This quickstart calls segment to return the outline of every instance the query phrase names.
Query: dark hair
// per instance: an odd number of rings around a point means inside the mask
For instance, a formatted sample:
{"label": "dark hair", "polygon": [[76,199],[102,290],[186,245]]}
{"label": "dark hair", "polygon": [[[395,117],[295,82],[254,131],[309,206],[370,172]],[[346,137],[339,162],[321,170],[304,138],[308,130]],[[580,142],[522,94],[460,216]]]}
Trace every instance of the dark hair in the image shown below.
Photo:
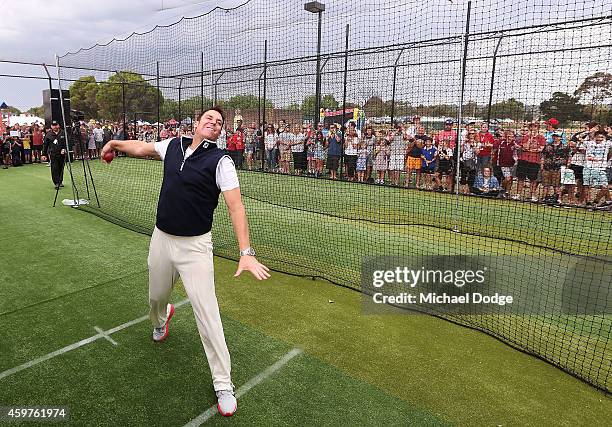
{"label": "dark hair", "polygon": [[222,119],[222,127],[225,123],[225,114],[223,110],[222,110],[220,106],[213,106],[213,107],[203,110],[197,117],[197,121],[199,121],[203,115],[204,114],[209,111],[215,111],[219,113],[221,115]]}

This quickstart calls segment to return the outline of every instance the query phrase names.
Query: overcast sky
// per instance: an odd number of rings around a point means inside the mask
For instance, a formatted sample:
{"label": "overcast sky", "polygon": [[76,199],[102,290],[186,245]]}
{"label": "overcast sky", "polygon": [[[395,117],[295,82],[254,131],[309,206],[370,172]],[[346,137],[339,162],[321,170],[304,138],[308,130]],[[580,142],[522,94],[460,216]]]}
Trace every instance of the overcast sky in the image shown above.
{"label": "overcast sky", "polygon": [[[0,60],[6,60],[54,64],[56,53],[60,55],[99,43],[103,43],[115,37],[125,37],[134,31],[141,32],[147,31],[157,24],[166,24],[174,22],[184,16],[193,16],[201,14],[216,6],[230,7],[243,2],[235,0],[83,0],[0,0],[0,11],[2,11],[2,23],[0,27]],[[42,90],[49,87],[46,80],[21,79],[0,76],[0,101],[15,106],[23,111],[42,104]],[[44,68],[0,63],[0,75],[12,75],[46,76]],[[51,67],[52,78],[57,71]]]}
{"label": "overcast sky", "polygon": [[[543,25],[554,27],[559,22],[609,15],[612,0],[472,0],[471,33],[506,29],[500,49],[493,103],[513,96],[527,104],[538,104],[556,91],[572,93],[587,76],[599,71],[610,71],[612,58],[610,22],[554,32],[508,36],[507,29]],[[198,36],[190,36],[190,24],[178,25],[167,31],[159,29],[155,36],[133,37],[126,43],[118,43],[62,58],[63,65],[93,63],[105,68],[115,66],[123,69],[121,60],[153,66],[156,60],[162,60],[161,74],[172,75],[166,67],[169,63],[175,72],[199,68],[199,51],[210,51],[208,32],[213,32],[218,50],[209,55],[213,69],[261,62],[264,39],[268,40],[268,60],[313,55],[316,50],[316,18],[302,9],[303,0],[254,0],[235,14],[219,14],[197,21]],[[143,33],[158,25],[167,25],[186,17],[201,15],[218,6],[228,8],[243,4],[244,0],[0,0],[3,21],[0,27],[0,59],[55,64],[55,56],[126,37],[135,32]],[[351,24],[351,49],[427,40],[462,34],[467,0],[362,0],[355,2],[328,0],[324,20],[322,53],[344,51],[344,24]],[[397,79],[397,98],[414,104],[459,103],[461,44],[408,48],[401,58]],[[351,57],[348,68],[364,67],[373,71],[352,74],[347,96],[349,101],[363,102],[372,95],[391,99],[392,68],[376,69],[383,64],[393,64],[398,52],[391,51],[364,57]],[[477,40],[472,36],[469,46],[469,58],[487,57],[468,61],[466,100],[487,103],[491,66],[497,38]],[[0,76],[0,101],[24,110],[42,104],[42,90],[49,87],[47,80],[19,79]],[[314,78],[297,77],[268,83],[268,95],[278,106],[300,101],[306,93],[314,93]],[[12,74],[47,77],[43,68],[0,63],[0,75]],[[246,75],[226,73],[230,82],[219,95],[224,98],[258,88],[254,82],[249,89],[234,82],[248,80]],[[323,90],[342,99],[342,74],[323,75]],[[268,76],[293,74],[296,65],[272,68]],[[324,66],[326,71],[343,69],[343,60],[337,59]],[[440,59],[448,62],[429,66],[430,61]],[[57,77],[55,68],[49,68],[53,78]],[[210,17],[217,25],[208,25]],[[258,76],[261,70],[250,70]],[[138,52],[145,56],[141,63]],[[302,73],[308,66],[300,65]]]}

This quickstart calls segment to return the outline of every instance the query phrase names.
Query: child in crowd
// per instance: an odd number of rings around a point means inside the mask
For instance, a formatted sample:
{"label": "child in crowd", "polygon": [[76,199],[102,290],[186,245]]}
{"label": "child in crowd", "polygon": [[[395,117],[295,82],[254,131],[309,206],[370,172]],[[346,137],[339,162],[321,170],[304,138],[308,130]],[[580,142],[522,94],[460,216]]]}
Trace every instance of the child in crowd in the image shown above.
{"label": "child in crowd", "polygon": [[[431,137],[427,136],[424,140],[426,145],[422,149],[421,160],[422,158],[422,172],[426,177],[424,189],[432,189],[435,185],[435,187],[439,186],[439,182],[436,173],[438,151],[434,145],[433,147],[433,141]],[[429,177],[429,186],[427,181],[427,177]]]}
{"label": "child in crowd", "polygon": [[253,170],[254,155],[256,143],[256,136],[253,128],[247,128],[245,131],[245,147],[244,152],[246,157],[246,161],[248,170]]}
{"label": "child in crowd", "polygon": [[374,150],[373,154],[374,158],[374,167],[377,173],[377,179],[375,182],[378,184],[384,184],[385,176],[388,168],[389,156],[389,148],[386,141],[383,131],[379,131]]}
{"label": "child in crowd", "polygon": [[368,150],[366,142],[367,141],[361,140],[358,145],[357,152],[357,163],[356,161],[357,181],[359,182],[365,182],[365,172],[367,168]]}
{"label": "child in crowd", "polygon": [[443,191],[452,191],[453,175],[453,150],[449,147],[446,139],[439,139],[438,156],[438,182],[440,182],[440,189]]}

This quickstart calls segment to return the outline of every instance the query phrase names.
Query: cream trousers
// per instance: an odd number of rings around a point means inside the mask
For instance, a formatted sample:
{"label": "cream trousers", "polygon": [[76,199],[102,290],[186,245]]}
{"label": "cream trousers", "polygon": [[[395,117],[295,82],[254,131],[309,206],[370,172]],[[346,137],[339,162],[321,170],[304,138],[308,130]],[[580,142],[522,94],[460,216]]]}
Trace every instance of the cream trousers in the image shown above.
{"label": "cream trousers", "polygon": [[231,379],[231,366],[230,355],[225,340],[214,284],[213,252],[210,232],[199,236],[176,236],[168,234],[155,227],[151,238],[148,258],[150,319],[154,327],[160,327],[166,322],[168,302],[176,279],[180,276],[192,306],[200,336],[209,364],[215,390],[233,390]]}

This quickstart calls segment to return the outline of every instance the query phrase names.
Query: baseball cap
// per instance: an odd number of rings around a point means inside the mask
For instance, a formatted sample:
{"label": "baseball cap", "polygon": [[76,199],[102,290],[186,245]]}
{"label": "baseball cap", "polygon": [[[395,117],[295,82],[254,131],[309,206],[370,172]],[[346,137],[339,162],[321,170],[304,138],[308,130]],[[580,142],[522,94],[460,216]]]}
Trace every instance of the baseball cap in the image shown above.
{"label": "baseball cap", "polygon": [[554,118],[550,118],[550,119],[546,121],[546,123],[551,125],[552,126],[557,126],[559,125],[559,121],[558,120]]}
{"label": "baseball cap", "polygon": [[445,120],[445,124],[451,124],[451,125],[453,124],[453,120],[449,118],[450,119],[447,119]]}
{"label": "baseball cap", "polygon": [[552,137],[562,137],[562,134],[558,132],[554,132],[556,133],[552,133]]}
{"label": "baseball cap", "polygon": [[54,119],[51,123],[51,125],[59,125],[59,123],[55,120]]}

